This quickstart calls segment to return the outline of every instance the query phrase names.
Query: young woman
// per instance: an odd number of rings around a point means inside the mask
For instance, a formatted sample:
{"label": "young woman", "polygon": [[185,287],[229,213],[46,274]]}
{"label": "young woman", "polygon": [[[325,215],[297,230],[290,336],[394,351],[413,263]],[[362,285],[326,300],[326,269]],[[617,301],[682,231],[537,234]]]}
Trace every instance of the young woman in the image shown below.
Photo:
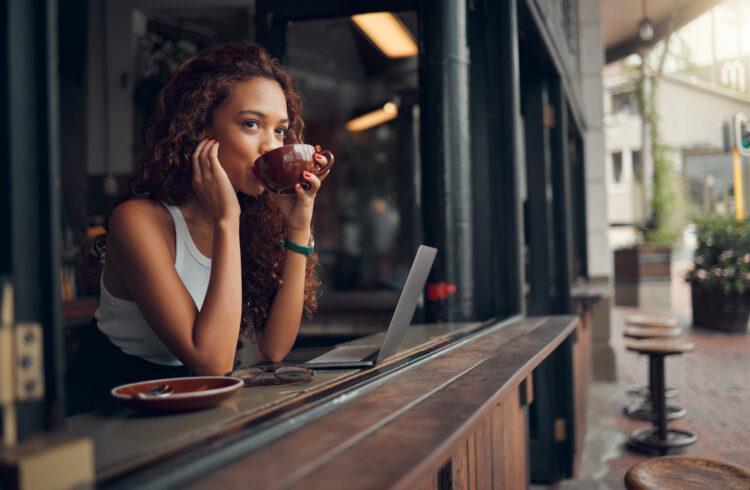
{"label": "young woman", "polygon": [[106,262],[101,281],[100,303],[96,313],[97,328],[92,328],[67,370],[68,413],[82,412],[108,396],[108,391],[117,384],[158,377],[190,374],[222,375],[232,370],[241,331],[256,342],[248,346],[256,360],[281,361],[290,350],[297,335],[303,310],[311,314],[316,306],[315,292],[319,282],[313,270],[318,258],[278,246],[281,239],[307,248],[310,244],[314,200],[323,179],[306,173],[309,190],[297,185],[295,196],[281,197],[267,192],[251,170],[257,157],[282,145],[301,142],[303,126],[301,98],[288,74],[261,47],[245,44],[227,44],[200,53],[183,64],[160,94],[158,107],[147,131],[145,149],[125,194],[109,216],[106,239]]}

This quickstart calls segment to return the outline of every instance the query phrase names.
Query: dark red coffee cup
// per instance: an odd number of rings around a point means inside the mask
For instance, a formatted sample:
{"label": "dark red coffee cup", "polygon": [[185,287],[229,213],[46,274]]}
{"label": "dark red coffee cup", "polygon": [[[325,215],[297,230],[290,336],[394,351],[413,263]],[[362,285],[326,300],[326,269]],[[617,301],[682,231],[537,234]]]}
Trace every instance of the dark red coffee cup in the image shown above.
{"label": "dark red coffee cup", "polygon": [[[303,178],[303,172],[309,172],[319,176],[327,171],[333,166],[334,156],[329,150],[321,151],[320,147],[303,144],[288,144],[270,151],[260,156],[254,163],[253,171],[262,184],[270,191],[283,195],[295,195],[295,184],[301,184],[305,189],[309,188],[309,183]],[[325,157],[327,161],[323,166],[314,159],[317,154]]]}

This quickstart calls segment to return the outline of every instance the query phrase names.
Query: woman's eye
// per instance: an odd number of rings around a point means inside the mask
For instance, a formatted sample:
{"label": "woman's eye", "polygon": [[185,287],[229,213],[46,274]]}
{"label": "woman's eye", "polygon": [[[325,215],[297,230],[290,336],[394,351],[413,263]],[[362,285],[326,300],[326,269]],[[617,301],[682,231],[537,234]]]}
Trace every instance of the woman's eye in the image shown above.
{"label": "woman's eye", "polygon": [[288,131],[288,129],[284,127],[280,127],[276,129],[276,133],[280,135],[285,137],[287,135]]}
{"label": "woman's eye", "polygon": [[250,120],[242,123],[243,127],[247,128],[248,129],[255,129],[259,127],[258,121]]}

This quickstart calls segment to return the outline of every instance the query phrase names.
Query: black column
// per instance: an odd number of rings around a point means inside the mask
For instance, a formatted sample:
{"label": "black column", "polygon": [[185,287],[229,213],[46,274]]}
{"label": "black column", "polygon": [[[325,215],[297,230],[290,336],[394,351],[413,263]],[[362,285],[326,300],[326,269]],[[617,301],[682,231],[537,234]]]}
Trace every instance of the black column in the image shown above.
{"label": "black column", "polygon": [[522,311],[521,280],[522,221],[518,187],[519,163],[517,143],[520,114],[518,37],[518,24],[515,0],[477,0],[469,4],[469,44],[471,52],[471,150],[473,190],[475,306],[477,319],[486,319],[494,316],[509,317]]}
{"label": "black column", "polygon": [[2,110],[0,149],[0,179],[4,190],[0,208],[0,220],[4,242],[1,274],[8,274],[15,289],[15,322],[36,322],[42,325],[44,336],[45,401],[18,403],[19,438],[24,439],[36,432],[60,427],[62,420],[62,401],[63,337],[59,283],[59,252],[60,242],[59,147],[57,73],[57,29],[56,2],[52,0],[4,0],[1,5],[0,31],[5,36],[0,43],[2,79],[0,106]]}
{"label": "black column", "polygon": [[443,281],[456,287],[455,293],[435,300],[426,299],[426,321],[456,321],[473,319],[474,313],[474,292],[472,238],[472,206],[469,122],[469,63],[467,41],[467,15],[465,2],[450,0],[424,1],[419,2],[420,74],[421,98],[420,96],[422,195],[424,238],[426,244],[438,247],[439,251],[429,282],[433,284]]}
{"label": "black column", "polygon": [[552,203],[551,163],[549,99],[548,82],[544,75],[535,71],[534,67],[529,66],[529,72],[524,82],[525,98],[525,140],[527,175],[526,229],[528,233],[528,268],[530,288],[528,304],[528,315],[553,314],[556,294],[555,273],[553,260]]}
{"label": "black column", "polygon": [[551,131],[551,178],[553,190],[553,215],[554,256],[556,299],[553,309],[554,313],[563,314],[571,312],[570,295],[570,288],[573,276],[572,243],[573,232],[572,219],[570,163],[568,107],[563,88],[559,78],[550,82],[550,100],[554,113],[554,126]]}
{"label": "black column", "polygon": [[571,170],[571,202],[572,210],[571,215],[573,239],[573,278],[588,278],[586,213],[585,174],[585,167],[583,155],[583,142],[579,133],[571,136],[569,147]]}

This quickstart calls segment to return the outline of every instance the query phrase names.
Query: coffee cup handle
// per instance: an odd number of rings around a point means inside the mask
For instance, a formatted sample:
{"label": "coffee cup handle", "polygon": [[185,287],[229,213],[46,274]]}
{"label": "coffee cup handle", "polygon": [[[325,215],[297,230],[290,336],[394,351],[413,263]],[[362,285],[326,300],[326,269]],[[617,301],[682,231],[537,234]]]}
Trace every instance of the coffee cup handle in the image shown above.
{"label": "coffee cup handle", "polygon": [[324,156],[327,160],[327,163],[323,165],[319,165],[318,169],[314,173],[317,175],[319,175],[330,169],[334,162],[334,156],[332,152],[328,150],[321,151],[320,147],[316,147],[315,154]]}

